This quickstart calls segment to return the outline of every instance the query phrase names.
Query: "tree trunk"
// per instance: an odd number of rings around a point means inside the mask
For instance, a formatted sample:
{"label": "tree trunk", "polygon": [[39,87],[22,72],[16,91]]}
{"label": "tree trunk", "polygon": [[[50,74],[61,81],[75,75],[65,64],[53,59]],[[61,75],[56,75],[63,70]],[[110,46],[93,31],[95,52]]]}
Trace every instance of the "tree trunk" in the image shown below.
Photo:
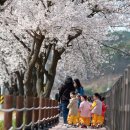
{"label": "tree trunk", "polygon": [[[37,62],[38,57],[42,43],[45,37],[42,35],[41,35],[37,37],[36,36],[34,40],[35,44],[32,49],[31,51],[32,51],[29,58],[28,65],[27,69],[25,73],[24,78],[25,91],[27,96],[33,96],[33,92],[31,91],[33,91],[33,87],[31,86],[32,74],[33,68],[35,67],[35,63]],[[37,33],[36,35],[38,35]]]}
{"label": "tree trunk", "polygon": [[[27,76],[28,74],[28,81],[24,84],[25,90],[25,95],[28,96],[33,96],[32,88],[33,88],[31,85],[32,74],[27,72],[30,70],[27,70],[26,73]],[[25,76],[24,75],[24,77],[25,77]]]}
{"label": "tree trunk", "polygon": [[49,70],[48,69],[49,76],[47,77],[47,81],[44,89],[44,93],[43,96],[47,98],[49,97],[54,83],[56,73],[56,69],[57,67],[58,61],[60,58],[60,56],[57,50],[54,50],[53,58],[51,66]]}
{"label": "tree trunk", "polygon": [[36,87],[38,96],[41,96],[43,89],[44,75],[43,71],[41,67],[42,67],[42,63],[40,66],[40,67],[37,68],[37,73],[36,71],[37,76]]}
{"label": "tree trunk", "polygon": [[15,73],[17,76],[17,78],[19,86],[18,92],[19,90],[19,96],[23,96],[24,94],[24,86],[23,81],[24,75],[21,71],[21,75],[19,71],[16,71]]}
{"label": "tree trunk", "polygon": [[44,94],[42,95],[46,98],[49,98],[50,96],[51,91],[54,83],[55,75],[54,73],[48,80],[47,78],[47,82],[46,85],[44,89]]}
{"label": "tree trunk", "polygon": [[34,68],[32,74],[33,72],[32,77],[32,85],[33,89],[32,87],[34,97],[37,97],[37,92],[36,85],[37,79],[36,72],[36,68]]}
{"label": "tree trunk", "polygon": [[37,79],[36,86],[38,97],[40,96],[43,88],[43,82],[41,78],[40,77]]}

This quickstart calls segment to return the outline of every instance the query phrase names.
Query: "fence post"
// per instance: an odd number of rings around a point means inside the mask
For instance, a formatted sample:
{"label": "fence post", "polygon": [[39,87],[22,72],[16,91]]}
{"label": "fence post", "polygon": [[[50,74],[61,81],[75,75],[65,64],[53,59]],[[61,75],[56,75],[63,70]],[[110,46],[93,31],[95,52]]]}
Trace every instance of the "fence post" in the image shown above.
{"label": "fence post", "polygon": [[54,107],[53,102],[53,100],[50,100],[50,103],[52,108],[51,108],[50,112],[52,119],[51,117],[50,123],[51,121],[51,126],[53,126],[53,116],[54,118],[53,113],[54,108],[53,107]]}
{"label": "fence post", "polygon": [[[37,120],[38,122],[39,114],[39,110],[33,110],[32,120],[33,126],[33,130],[34,128],[38,129],[38,124]],[[33,106],[34,108],[38,108],[39,106],[39,98],[35,97],[33,99]],[[37,123],[36,123],[36,122],[37,122]]]}
{"label": "fence post", "polygon": [[[48,128],[49,122],[49,109],[46,109],[46,122]],[[50,99],[46,98],[46,106],[49,107],[49,100]]]}
{"label": "fence post", "polygon": [[128,112],[127,107],[128,104],[127,103],[128,89],[127,85],[128,87],[128,69],[125,69],[124,76],[124,81],[125,79],[124,84],[124,90],[125,88],[124,92],[125,90],[124,95],[124,130],[127,130],[126,125],[127,127],[127,117],[128,113],[126,112]]}
{"label": "fence post", "polygon": [[[44,122],[46,122],[42,119],[45,119],[45,109],[39,109],[39,128],[43,129],[44,125],[45,126]],[[39,106],[42,108],[46,106],[45,101],[46,100],[42,97],[40,97],[39,102]],[[43,120],[43,121],[42,122],[42,120]]]}
{"label": "fence post", "polygon": [[[23,111],[16,111],[16,127],[20,127],[23,123]],[[17,96],[16,99],[16,108],[19,109],[23,108],[24,106],[24,97],[22,96]],[[23,128],[19,129],[22,130],[22,129]]]}
{"label": "fence post", "polygon": [[48,107],[50,107],[48,110],[48,116],[49,120],[48,118],[48,125],[50,129],[52,127],[51,120],[51,108],[52,110],[51,105],[51,99],[48,99]]}
{"label": "fence post", "polygon": [[[4,112],[4,130],[9,130],[12,126],[12,112]],[[13,107],[13,96],[11,95],[5,95],[4,98],[4,109],[9,109]]]}
{"label": "fence post", "polygon": [[[57,125],[59,122],[59,118],[58,113],[59,115],[59,110],[57,107],[56,109],[56,117],[57,115],[56,120]],[[58,106],[58,101],[56,99],[56,107]]]}
{"label": "fence post", "polygon": [[[32,123],[31,125],[32,119],[32,110],[27,110],[25,113],[25,130],[30,130],[31,128],[31,127]],[[29,108],[33,107],[33,98],[31,97],[26,97],[25,102],[25,106],[27,109],[31,109]]]}
{"label": "fence post", "polygon": [[[58,107],[57,109],[56,107],[54,110],[54,116],[57,116],[59,113]],[[55,117],[55,123],[56,125],[59,121],[59,117]],[[58,105],[58,101],[55,100],[54,105],[55,103],[55,107],[59,106]]]}
{"label": "fence post", "polygon": [[130,93],[130,65],[128,65],[128,93],[127,91],[128,95],[127,98],[127,102],[128,108],[127,106],[128,111],[127,120],[127,130],[129,130],[130,128],[130,115],[129,117],[130,113],[130,99],[129,101]]}

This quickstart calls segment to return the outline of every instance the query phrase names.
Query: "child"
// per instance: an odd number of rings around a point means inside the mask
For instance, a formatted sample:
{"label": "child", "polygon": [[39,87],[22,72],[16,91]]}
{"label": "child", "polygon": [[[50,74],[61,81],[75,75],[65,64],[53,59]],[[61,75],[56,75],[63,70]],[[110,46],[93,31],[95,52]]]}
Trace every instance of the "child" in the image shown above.
{"label": "child", "polygon": [[81,128],[87,128],[87,126],[90,126],[90,122],[91,114],[90,109],[91,105],[89,101],[87,101],[87,96],[83,95],[82,97],[81,95],[81,99],[82,103],[81,101],[79,109],[80,113],[80,119],[79,119],[81,124]]}
{"label": "child", "polygon": [[105,99],[105,97],[103,97],[101,98],[102,104],[102,110],[101,121],[101,125],[105,124],[104,123],[105,117],[105,113],[107,109],[107,106],[104,101]]}
{"label": "child", "polygon": [[94,100],[91,107],[92,119],[92,127],[99,127],[100,119],[102,112],[102,101],[101,103],[100,98],[101,96],[97,93],[95,93],[93,97]]}
{"label": "child", "polygon": [[78,101],[76,97],[76,93],[75,92],[71,92],[70,95],[71,98],[69,103],[67,107],[69,110],[68,117],[67,121],[68,121],[69,126],[77,127],[76,124],[77,126],[78,120],[77,118],[78,114]]}

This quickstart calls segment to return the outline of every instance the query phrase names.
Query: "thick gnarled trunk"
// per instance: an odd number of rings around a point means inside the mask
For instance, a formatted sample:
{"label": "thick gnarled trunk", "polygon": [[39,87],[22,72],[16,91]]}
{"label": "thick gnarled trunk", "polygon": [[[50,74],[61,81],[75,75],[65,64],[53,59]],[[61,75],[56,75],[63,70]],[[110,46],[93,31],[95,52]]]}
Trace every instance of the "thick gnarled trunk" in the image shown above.
{"label": "thick gnarled trunk", "polygon": [[28,64],[27,69],[25,73],[24,78],[25,92],[26,96],[33,96],[33,88],[31,84],[32,78],[33,78],[32,75],[33,68],[34,68],[37,61],[41,46],[43,41],[45,37],[42,35],[43,36],[39,35],[41,36],[36,36],[34,39],[34,43],[33,43],[31,52],[28,60]]}
{"label": "thick gnarled trunk", "polygon": [[21,73],[18,71],[16,71],[15,74],[17,75],[18,85],[19,89],[18,90],[20,96],[23,96],[24,94],[24,86],[23,81],[24,75],[21,71]]}
{"label": "thick gnarled trunk", "polygon": [[52,61],[51,66],[48,71],[48,74],[45,87],[44,88],[44,92],[43,96],[47,98],[49,98],[52,88],[54,83],[56,72],[57,65],[60,58],[60,55],[57,50],[54,50],[53,57]]}

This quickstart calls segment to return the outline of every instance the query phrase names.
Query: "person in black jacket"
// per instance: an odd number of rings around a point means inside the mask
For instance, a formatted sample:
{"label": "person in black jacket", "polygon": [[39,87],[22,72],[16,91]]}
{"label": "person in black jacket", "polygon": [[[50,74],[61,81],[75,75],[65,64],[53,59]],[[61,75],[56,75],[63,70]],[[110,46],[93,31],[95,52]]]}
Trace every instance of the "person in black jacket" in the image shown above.
{"label": "person in black jacket", "polygon": [[75,91],[74,84],[73,86],[73,81],[72,77],[68,76],[67,76],[65,80],[65,81],[64,85],[63,83],[59,91],[59,98],[60,104],[61,102],[63,116],[64,124],[67,124],[68,108],[67,107],[69,103],[70,96],[70,92],[71,92]]}

